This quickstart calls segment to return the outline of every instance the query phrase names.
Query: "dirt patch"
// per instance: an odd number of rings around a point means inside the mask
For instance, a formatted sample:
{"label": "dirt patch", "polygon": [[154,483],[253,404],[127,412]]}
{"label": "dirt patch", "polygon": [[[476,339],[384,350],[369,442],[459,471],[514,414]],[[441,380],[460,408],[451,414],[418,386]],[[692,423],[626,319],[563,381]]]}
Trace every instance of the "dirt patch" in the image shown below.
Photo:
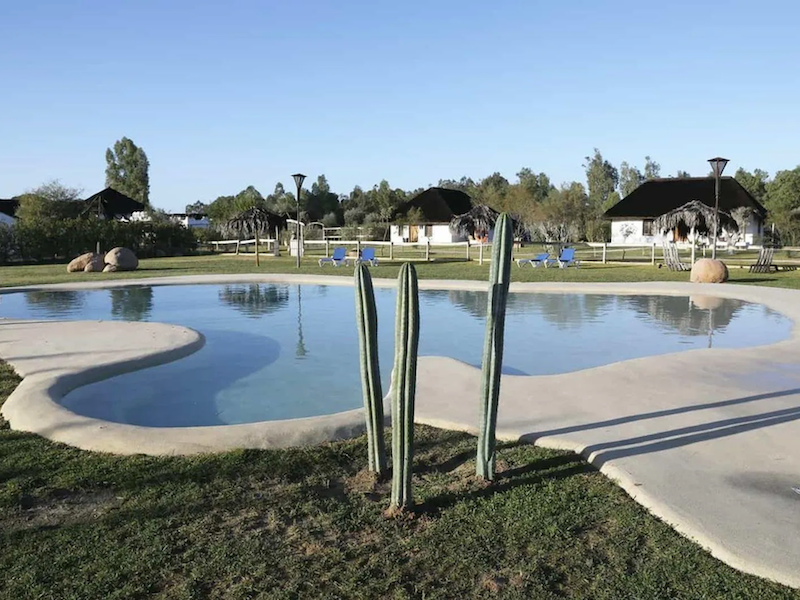
{"label": "dirt patch", "polygon": [[102,517],[122,504],[122,498],[115,496],[111,491],[103,491],[87,493],[62,490],[56,490],[47,498],[38,498],[27,495],[22,497],[18,508],[10,511],[0,518],[0,530],[13,531],[45,527],[57,527],[74,523],[88,522]]}

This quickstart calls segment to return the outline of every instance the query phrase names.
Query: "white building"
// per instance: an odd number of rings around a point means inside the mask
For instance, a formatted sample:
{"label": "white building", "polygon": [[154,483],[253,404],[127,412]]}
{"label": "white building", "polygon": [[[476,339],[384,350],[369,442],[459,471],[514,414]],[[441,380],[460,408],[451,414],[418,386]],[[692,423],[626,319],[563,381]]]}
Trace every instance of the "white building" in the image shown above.
{"label": "white building", "polygon": [[195,214],[175,213],[169,215],[171,220],[176,223],[180,224],[187,228],[209,228],[209,220],[207,215],[203,214]]}
{"label": "white building", "polygon": [[[695,178],[668,178],[648,180],[607,211],[604,216],[611,220],[611,244],[645,245],[673,241],[690,241],[690,231],[679,228],[669,231],[656,231],[654,225],[656,218],[693,200],[698,200],[711,207],[715,206],[715,179],[711,177]],[[767,210],[733,177],[722,177],[720,184],[719,208],[729,213],[734,209],[744,205],[754,211],[737,243],[751,244],[760,242]],[[719,239],[725,241],[728,235],[724,232]]]}
{"label": "white building", "polygon": [[463,237],[452,233],[448,225],[454,216],[468,212],[472,207],[472,199],[466,194],[457,190],[433,187],[423,192],[399,207],[394,216],[395,223],[390,226],[390,238],[393,243],[409,242],[426,243],[450,243],[464,241]]}

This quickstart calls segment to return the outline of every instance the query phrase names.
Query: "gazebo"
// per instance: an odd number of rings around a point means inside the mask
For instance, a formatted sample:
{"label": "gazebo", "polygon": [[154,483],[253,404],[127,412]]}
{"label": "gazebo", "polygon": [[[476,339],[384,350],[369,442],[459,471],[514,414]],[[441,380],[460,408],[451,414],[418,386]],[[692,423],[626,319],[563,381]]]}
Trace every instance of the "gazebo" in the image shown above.
{"label": "gazebo", "polygon": [[727,211],[718,210],[719,224],[715,227],[714,209],[706,204],[697,200],[691,200],[683,205],[659,216],[654,221],[654,227],[659,231],[666,231],[683,228],[690,231],[692,242],[692,265],[695,260],[695,243],[696,235],[707,235],[715,229],[719,232],[722,228],[731,231],[738,231],[739,227],[735,219]]}
{"label": "gazebo", "polygon": [[[281,227],[285,227],[287,218],[260,207],[253,207],[234,216],[225,223],[224,229],[229,232],[236,235],[239,240],[243,237],[253,236],[255,239],[255,246],[256,264],[260,265],[259,256],[259,235],[266,237],[272,231]],[[275,243],[277,245],[277,235]]]}

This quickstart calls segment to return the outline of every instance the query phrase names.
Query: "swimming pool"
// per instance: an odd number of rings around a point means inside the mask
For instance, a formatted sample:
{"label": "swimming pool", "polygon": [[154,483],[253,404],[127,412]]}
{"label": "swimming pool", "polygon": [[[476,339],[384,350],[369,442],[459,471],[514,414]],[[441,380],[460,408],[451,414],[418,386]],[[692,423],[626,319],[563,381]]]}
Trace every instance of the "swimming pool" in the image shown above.
{"label": "swimming pool", "polygon": [[[361,406],[353,291],[349,286],[247,284],[116,287],[108,290],[22,292],[3,295],[0,312],[3,317],[34,319],[107,319],[172,323],[198,329],[207,339],[205,347],[187,358],[78,388],[65,396],[60,403],[77,414],[120,423],[160,427],[225,425],[339,413]],[[786,317],[761,305],[730,299],[676,296],[539,293],[510,294],[506,330],[504,373],[541,375],[570,372],[629,359],[698,348],[737,348],[776,342],[788,338],[792,324]],[[486,293],[460,290],[424,290],[420,292],[421,316],[420,355],[448,356],[476,366],[480,365],[486,308]],[[377,288],[380,353],[384,389],[388,384],[393,346],[394,289]]]}

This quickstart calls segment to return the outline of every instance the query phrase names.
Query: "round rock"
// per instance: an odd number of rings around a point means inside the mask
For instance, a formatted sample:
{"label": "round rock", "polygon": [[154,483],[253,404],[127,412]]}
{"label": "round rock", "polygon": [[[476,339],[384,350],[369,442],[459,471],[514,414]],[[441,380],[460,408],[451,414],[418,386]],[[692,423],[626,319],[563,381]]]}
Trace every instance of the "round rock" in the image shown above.
{"label": "round rock", "polygon": [[728,280],[729,273],[726,265],[720,260],[706,258],[697,260],[694,264],[691,271],[690,281],[694,283],[722,283]]}
{"label": "round rock", "polygon": [[[96,255],[92,252],[87,252],[73,259],[67,266],[67,272],[77,272],[84,271],[86,267],[89,263],[93,261]],[[102,262],[102,255],[97,255],[100,259]]]}
{"label": "round rock", "polygon": [[134,253],[129,249],[122,247],[117,247],[109,251],[105,256],[104,262],[109,265],[114,265],[118,271],[130,271],[135,270],[138,266],[138,259]]}
{"label": "round rock", "polygon": [[84,268],[84,272],[102,272],[105,266],[104,259],[103,255],[94,255],[92,259]]}
{"label": "round rock", "polygon": [[118,269],[116,265],[108,264],[106,264],[102,271],[105,272],[116,272]]}

